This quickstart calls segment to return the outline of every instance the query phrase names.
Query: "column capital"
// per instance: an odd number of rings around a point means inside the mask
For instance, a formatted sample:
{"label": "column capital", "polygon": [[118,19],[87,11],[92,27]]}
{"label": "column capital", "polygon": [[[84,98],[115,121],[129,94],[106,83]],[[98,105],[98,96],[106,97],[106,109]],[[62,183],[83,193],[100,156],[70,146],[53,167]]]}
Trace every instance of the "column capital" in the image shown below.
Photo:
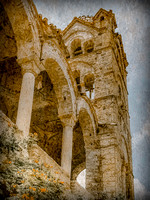
{"label": "column capital", "polygon": [[30,57],[26,57],[18,59],[17,60],[18,64],[21,66],[22,74],[24,75],[26,73],[31,73],[36,77],[40,72],[39,65],[40,67],[40,61],[38,61],[38,59],[34,56],[28,56]]}
{"label": "column capital", "polygon": [[60,119],[64,128],[66,126],[74,127],[75,123],[76,123],[76,119],[75,115],[69,114],[67,115],[59,116]]}

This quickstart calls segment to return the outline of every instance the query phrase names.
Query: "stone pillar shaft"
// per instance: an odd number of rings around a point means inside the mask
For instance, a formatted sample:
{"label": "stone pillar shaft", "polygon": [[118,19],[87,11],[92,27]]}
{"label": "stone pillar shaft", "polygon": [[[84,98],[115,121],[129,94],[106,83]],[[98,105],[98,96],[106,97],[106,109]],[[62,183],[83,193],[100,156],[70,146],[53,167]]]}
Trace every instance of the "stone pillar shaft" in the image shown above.
{"label": "stone pillar shaft", "polygon": [[18,128],[24,132],[25,137],[28,136],[29,132],[31,117],[32,110],[33,98],[34,91],[35,77],[32,73],[28,72],[26,72],[23,76],[22,84],[21,89],[19,101],[17,116],[16,125],[17,123]]}
{"label": "stone pillar shaft", "polygon": [[65,172],[68,172],[66,173],[70,176],[71,175],[71,171],[72,157],[72,149],[73,143],[72,145],[73,139],[73,127],[68,125],[66,125],[65,127],[64,125],[63,131],[62,146],[61,162],[61,165]]}

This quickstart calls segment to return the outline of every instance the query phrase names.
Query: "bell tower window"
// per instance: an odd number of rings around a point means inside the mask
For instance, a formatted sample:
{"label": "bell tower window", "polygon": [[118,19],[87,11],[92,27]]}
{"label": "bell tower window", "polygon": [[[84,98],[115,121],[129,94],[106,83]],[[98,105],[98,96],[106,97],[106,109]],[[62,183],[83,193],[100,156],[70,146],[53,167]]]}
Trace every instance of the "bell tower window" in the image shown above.
{"label": "bell tower window", "polygon": [[71,43],[71,47],[73,56],[76,56],[82,54],[81,41],[80,39],[76,39]]}
{"label": "bell tower window", "polygon": [[101,15],[100,20],[100,28],[101,28],[106,26],[106,21],[103,15],[102,17]]}
{"label": "bell tower window", "polygon": [[73,72],[75,81],[76,81],[78,92],[81,93],[81,89],[80,76],[80,71],[78,70],[76,70]]}
{"label": "bell tower window", "polygon": [[92,40],[88,40],[90,41],[86,41],[84,44],[84,48],[85,52],[89,53],[93,51],[94,49],[94,44]]}
{"label": "bell tower window", "polygon": [[100,22],[104,20],[104,16],[101,16],[100,18]]}
{"label": "bell tower window", "polygon": [[80,77],[78,77],[74,80],[76,80],[77,87],[79,92],[81,92]]}
{"label": "bell tower window", "polygon": [[92,74],[88,74],[90,75],[86,75],[84,79],[85,89],[87,97],[91,99],[94,99],[94,87],[95,89],[94,80],[94,75]]}

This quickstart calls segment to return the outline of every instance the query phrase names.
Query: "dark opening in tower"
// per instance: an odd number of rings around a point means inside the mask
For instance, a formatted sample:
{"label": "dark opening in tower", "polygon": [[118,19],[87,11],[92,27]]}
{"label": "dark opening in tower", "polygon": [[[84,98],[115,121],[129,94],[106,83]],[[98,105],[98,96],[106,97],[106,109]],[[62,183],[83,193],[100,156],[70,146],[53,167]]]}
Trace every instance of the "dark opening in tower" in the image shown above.
{"label": "dark opening in tower", "polygon": [[91,98],[89,99],[94,99],[94,87],[95,89],[94,80],[94,75],[93,74],[89,74],[85,76],[84,79],[85,89],[87,97]]}
{"label": "dark opening in tower", "polygon": [[72,42],[71,47],[73,56],[76,56],[82,54],[81,41],[80,39],[76,39]]}

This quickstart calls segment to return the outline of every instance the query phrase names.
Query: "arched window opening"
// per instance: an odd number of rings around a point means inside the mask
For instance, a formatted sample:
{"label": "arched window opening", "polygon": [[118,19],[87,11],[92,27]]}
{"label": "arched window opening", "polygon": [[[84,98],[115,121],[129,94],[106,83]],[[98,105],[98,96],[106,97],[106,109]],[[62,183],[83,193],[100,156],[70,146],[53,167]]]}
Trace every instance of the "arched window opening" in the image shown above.
{"label": "arched window opening", "polygon": [[93,51],[94,49],[94,44],[92,40],[88,40],[90,41],[86,41],[84,44],[84,46],[85,52],[89,53]]}
{"label": "arched window opening", "polygon": [[73,54],[73,56],[76,56],[82,54],[81,41],[80,39],[76,39],[72,42],[71,47]]}
{"label": "arched window opening", "polygon": [[95,89],[94,80],[94,75],[92,74],[88,74],[90,75],[85,76],[84,81],[86,94],[88,98],[93,99],[94,99],[94,87]]}
{"label": "arched window opening", "polygon": [[100,20],[100,26],[101,28],[105,26],[106,25],[106,21],[103,15],[102,17],[101,15]]}
{"label": "arched window opening", "polygon": [[100,22],[104,20],[104,16],[101,16],[100,18]]}
{"label": "arched window opening", "polygon": [[84,169],[84,170],[80,172],[80,173],[77,177],[77,181],[84,189],[86,186],[86,169]]}
{"label": "arched window opening", "polygon": [[81,92],[80,77],[78,77],[74,80],[76,80],[77,87],[79,92]]}
{"label": "arched window opening", "polygon": [[79,92],[81,92],[81,88],[80,79],[80,71],[75,70],[74,72],[74,76],[77,86]]}
{"label": "arched window opening", "polygon": [[33,134],[33,133],[37,133],[36,140],[37,145],[51,157],[60,165],[61,163],[62,140],[63,128],[62,123],[58,115],[58,101],[53,85],[52,81],[49,76],[45,69],[44,71],[39,72],[41,73],[36,77],[35,82],[34,95],[34,99],[32,109],[31,121],[30,126],[30,135],[32,138]]}

